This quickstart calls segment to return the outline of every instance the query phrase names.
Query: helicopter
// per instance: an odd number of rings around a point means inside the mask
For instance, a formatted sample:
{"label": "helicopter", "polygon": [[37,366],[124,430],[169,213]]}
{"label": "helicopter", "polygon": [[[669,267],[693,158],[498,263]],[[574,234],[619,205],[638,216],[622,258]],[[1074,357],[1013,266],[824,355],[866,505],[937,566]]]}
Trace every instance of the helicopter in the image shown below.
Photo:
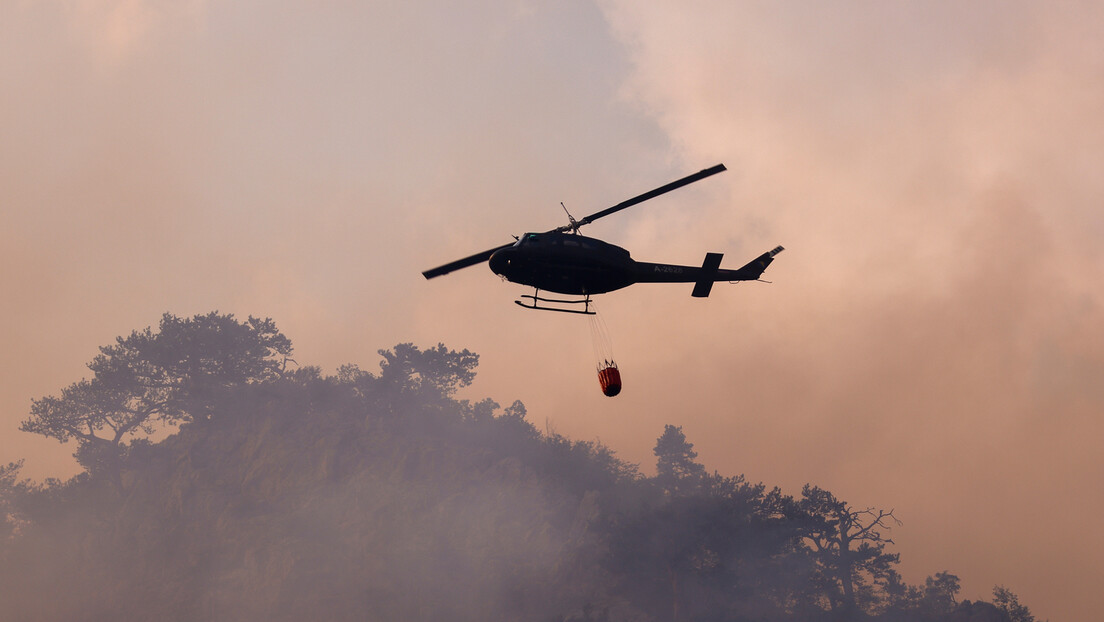
{"label": "helicopter", "polygon": [[[513,302],[527,309],[594,315],[591,296],[610,292],[638,283],[695,283],[691,295],[695,297],[708,297],[714,282],[759,280],[765,269],[784,248],[777,246],[737,269],[720,269],[723,253],[707,253],[701,267],[634,261],[627,250],[599,239],[580,235],[578,229],[594,221],[726,170],[724,164],[718,164],[622,202],[578,220],[566,211],[570,223],[542,233],[525,233],[512,243],[495,247],[423,272],[425,278],[430,279],[486,261],[492,271],[508,281],[534,287],[534,293]],[[576,297],[571,299],[541,297],[541,291]]]}

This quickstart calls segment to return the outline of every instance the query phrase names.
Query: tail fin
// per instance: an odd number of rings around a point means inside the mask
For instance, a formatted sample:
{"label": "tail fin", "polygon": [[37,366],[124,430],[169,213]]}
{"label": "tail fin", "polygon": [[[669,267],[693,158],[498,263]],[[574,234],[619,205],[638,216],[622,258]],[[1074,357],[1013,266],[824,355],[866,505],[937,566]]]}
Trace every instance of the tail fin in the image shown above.
{"label": "tail fin", "polygon": [[691,295],[694,297],[708,297],[711,291],[712,286],[718,273],[718,269],[723,256],[723,253],[707,253],[702,265],[700,274]]}
{"label": "tail fin", "polygon": [[785,249],[781,245],[763,254],[739,269],[735,271],[736,275],[732,280],[757,280],[773,260],[775,256]]}

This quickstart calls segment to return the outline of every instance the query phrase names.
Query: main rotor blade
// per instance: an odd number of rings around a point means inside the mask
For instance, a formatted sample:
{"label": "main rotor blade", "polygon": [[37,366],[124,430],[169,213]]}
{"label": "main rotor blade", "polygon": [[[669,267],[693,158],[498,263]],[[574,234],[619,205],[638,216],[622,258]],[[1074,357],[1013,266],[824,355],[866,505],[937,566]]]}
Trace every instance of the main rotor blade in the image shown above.
{"label": "main rotor blade", "polygon": [[[722,163],[715,166],[685,177],[648,192],[622,202],[616,205],[585,217],[575,223],[553,229],[549,233],[570,231],[601,218],[713,175],[725,171],[726,167]],[[487,250],[453,262],[422,272],[423,276],[428,280],[479,263],[487,261],[494,252],[514,245],[510,243]]]}
{"label": "main rotor blade", "polygon": [[449,273],[453,271],[474,265],[488,260],[492,254],[498,250],[512,246],[513,242],[481,252],[459,260],[423,272],[424,278],[429,279]]}
{"label": "main rotor blade", "polygon": [[580,219],[576,226],[566,225],[553,230],[553,232],[565,232],[594,221],[601,218],[651,199],[726,170],[724,164],[720,164],[703,170],[670,183]]}

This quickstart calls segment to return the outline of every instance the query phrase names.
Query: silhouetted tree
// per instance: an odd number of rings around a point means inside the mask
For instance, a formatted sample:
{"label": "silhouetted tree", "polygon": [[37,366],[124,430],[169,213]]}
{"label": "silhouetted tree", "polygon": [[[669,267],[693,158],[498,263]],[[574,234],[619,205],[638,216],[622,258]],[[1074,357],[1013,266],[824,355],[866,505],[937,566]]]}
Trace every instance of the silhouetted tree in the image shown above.
{"label": "silhouetted tree", "polygon": [[898,563],[899,555],[884,552],[885,545],[894,542],[881,532],[889,528],[889,521],[900,524],[892,512],[872,508],[856,509],[837,499],[829,492],[818,487],[806,484],[799,504],[807,522],[804,536],[819,570],[815,578],[832,611],[843,620],[853,616],[857,610],[875,608],[886,595],[885,588],[897,580],[894,564]]}
{"label": "silhouetted tree", "polygon": [[705,474],[704,466],[696,462],[697,454],[693,449],[693,444],[687,441],[681,427],[668,424],[658,439],[653,452],[657,457],[657,470],[656,481],[667,494],[674,495],[682,494],[696,490]]}
{"label": "silhouetted tree", "polygon": [[471,385],[480,356],[465,349],[461,351],[450,350],[442,344],[423,350],[410,343],[399,343],[391,349],[378,351],[382,358],[379,376],[361,370],[357,365],[345,365],[338,369],[338,381],[351,386],[371,405],[373,413],[393,416],[418,412],[425,413],[449,410],[462,417],[462,411],[478,409],[480,415],[484,414],[493,402],[473,406],[457,402],[453,399],[458,389]]}
{"label": "silhouetted tree", "polygon": [[398,385],[403,392],[409,394],[432,393],[448,398],[453,397],[458,389],[470,385],[475,376],[475,369],[478,365],[479,355],[465,349],[459,352],[446,348],[442,343],[433,348],[422,350],[410,343],[400,343],[391,350],[379,350],[382,357],[380,379],[385,386]]}
{"label": "silhouetted tree", "polygon": [[[666,537],[651,552],[665,572],[671,595],[672,620],[679,621],[680,591],[680,580],[692,566],[710,566],[716,562],[716,555],[702,539],[701,529],[694,519],[704,518],[701,508],[695,513],[691,500],[671,500],[657,510],[653,518],[658,523],[651,527],[666,533]],[[701,479],[705,472],[703,466],[695,461],[697,454],[693,449],[693,444],[687,441],[681,427],[667,424],[653,451],[657,458],[657,474],[655,480],[666,494],[673,497],[683,495],[698,489]]]}
{"label": "silhouetted tree", "polygon": [[924,610],[937,616],[951,613],[957,605],[957,595],[960,589],[960,578],[944,570],[925,579],[922,601]]}
{"label": "silhouetted tree", "polygon": [[805,557],[798,554],[799,540],[792,518],[797,512],[791,497],[783,496],[777,488],[769,491],[761,484],[749,484],[742,476],[724,477],[717,473],[707,475],[703,466],[695,461],[697,455],[679,427],[667,424],[656,445],[657,475],[645,488],[651,494],[610,520],[608,566],[620,580],[625,594],[644,609],[663,613],[657,619],[681,620],[778,619],[791,606],[803,575],[794,569]]}
{"label": "silhouetted tree", "polygon": [[1018,599],[1017,595],[1003,586],[995,586],[993,590],[994,604],[1001,610],[1007,614],[1013,622],[1035,622],[1035,617],[1027,606],[1021,604]]}
{"label": "silhouetted tree", "polygon": [[0,467],[0,551],[6,542],[16,531],[18,520],[15,496],[19,474],[24,462],[20,460]]}
{"label": "silhouetted tree", "polygon": [[141,434],[152,434],[158,425],[172,425],[187,420],[208,420],[216,402],[230,387],[273,379],[283,371],[292,350],[291,342],[277,330],[272,320],[250,317],[242,323],[232,316],[214,312],[185,319],[165,313],[157,333],[148,328],[117,339],[114,345],[101,347],[99,353],[88,366],[94,375],[62,390],[60,397],[49,396],[33,401],[29,418],[22,422],[21,430],[39,434],[65,442],[75,438],[79,444],[75,457],[89,471],[118,475],[121,450],[127,440]]}

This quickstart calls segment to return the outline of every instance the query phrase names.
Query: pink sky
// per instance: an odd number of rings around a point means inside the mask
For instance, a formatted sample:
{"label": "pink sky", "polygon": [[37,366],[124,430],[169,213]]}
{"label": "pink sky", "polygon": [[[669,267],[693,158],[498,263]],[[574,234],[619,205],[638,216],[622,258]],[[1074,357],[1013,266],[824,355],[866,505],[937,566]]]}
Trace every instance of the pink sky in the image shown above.
{"label": "pink sky", "polygon": [[[16,431],[32,400],[82,378],[97,347],[169,313],[231,312],[272,317],[296,345],[297,360],[331,371],[349,361],[374,370],[377,350],[404,341],[474,349],[483,359],[471,396],[525,401],[533,422],[579,439],[599,439],[650,472],[654,442],[666,423],[681,425],[707,467],[797,492],[810,481],[859,506],[892,507],[905,524],[893,531],[910,582],[947,569],[962,577],[964,599],[988,598],[993,584],[1009,586],[1043,620],[1091,619],[1104,544],[1093,518],[1104,511],[1103,423],[1104,229],[1104,11],[1098,3],[983,2],[658,3],[416,3],[102,0],[50,1],[0,5],[0,307],[3,384],[0,388],[0,463],[25,457],[30,477],[70,475],[72,448]],[[586,232],[626,247],[640,260],[698,264],[706,251],[726,252],[725,267],[736,267],[778,243],[787,246],[761,283],[716,287],[708,300],[691,299],[689,285],[638,286],[600,299],[626,386],[613,401],[599,392],[585,319],[522,311],[509,302],[520,291],[479,266],[427,283],[419,271],[507,241],[510,235],[561,225],[560,200],[579,217],[720,161],[730,171],[590,226]]]}

